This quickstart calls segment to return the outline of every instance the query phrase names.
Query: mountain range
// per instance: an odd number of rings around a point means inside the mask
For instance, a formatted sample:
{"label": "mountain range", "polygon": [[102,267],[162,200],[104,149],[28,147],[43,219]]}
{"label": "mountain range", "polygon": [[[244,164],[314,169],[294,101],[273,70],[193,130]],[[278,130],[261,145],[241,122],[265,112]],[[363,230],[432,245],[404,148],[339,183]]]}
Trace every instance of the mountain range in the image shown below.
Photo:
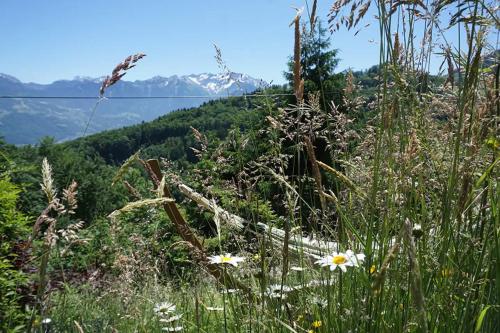
{"label": "mountain range", "polygon": [[[103,78],[76,77],[72,80],[59,80],[48,84],[24,83],[12,76],[0,73],[0,135],[9,143],[20,145],[37,143],[43,136],[52,136],[59,142],[73,139],[83,135],[85,127],[91,116],[93,107],[98,99],[98,94]],[[109,129],[131,125],[151,120],[174,110],[199,106],[208,100],[250,93],[266,85],[264,81],[239,73],[230,73],[216,74],[205,73],[179,76],[175,75],[168,77],[157,76],[146,80],[126,81],[122,80],[106,90],[105,97],[112,97],[101,101],[90,123],[86,135]],[[174,98],[147,98],[169,96]],[[126,99],[112,99],[115,97],[126,97]],[[35,98],[14,98],[22,96]],[[81,98],[95,96],[95,99]],[[8,96],[13,98],[3,98]]]}

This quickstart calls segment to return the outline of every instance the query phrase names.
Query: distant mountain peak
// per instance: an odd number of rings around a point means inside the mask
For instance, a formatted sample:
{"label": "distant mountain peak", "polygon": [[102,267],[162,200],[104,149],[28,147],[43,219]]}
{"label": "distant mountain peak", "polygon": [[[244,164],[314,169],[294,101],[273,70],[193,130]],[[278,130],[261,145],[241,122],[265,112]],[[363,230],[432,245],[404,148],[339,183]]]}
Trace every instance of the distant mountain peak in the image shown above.
{"label": "distant mountain peak", "polygon": [[[101,103],[90,125],[88,133],[94,133],[100,131],[139,123],[143,121],[148,121],[174,110],[195,107],[209,100],[227,96],[233,96],[251,93],[262,86],[261,81],[240,73],[203,73],[179,76],[173,75],[168,77],[156,76],[146,80],[127,81],[126,78],[106,91],[106,97],[156,97],[181,96],[185,98],[145,99],[131,99],[126,101],[110,100]],[[52,98],[54,99],[0,99],[0,136],[4,136],[7,142],[17,144],[34,144],[42,137],[48,135],[54,137],[57,141],[73,139],[82,133],[95,101],[90,99]],[[103,79],[84,76],[78,76],[71,80],[60,80],[47,84],[24,83],[12,76],[0,73],[0,95],[50,97],[88,96],[97,98],[99,89]],[[198,98],[200,95],[207,98]]]}
{"label": "distant mountain peak", "polygon": [[13,76],[7,74],[1,73],[0,74],[0,79],[17,83],[21,83],[22,82]]}
{"label": "distant mountain peak", "polygon": [[[254,78],[246,74],[234,72],[222,73],[209,73],[206,72],[198,74],[181,75],[183,76],[174,75],[167,77],[157,75],[148,79],[144,80],[127,81],[126,79],[121,80],[122,83],[146,84],[164,86],[177,84],[180,80],[190,85],[194,85],[203,89],[207,94],[212,95],[226,94],[227,92],[236,94],[249,93],[258,88],[266,82]],[[52,83],[56,83],[60,84],[69,83],[75,84],[80,83],[90,83],[101,84],[105,77],[75,76],[72,80],[65,79],[57,80]],[[23,82],[12,76],[7,74],[0,73],[0,79],[18,84]],[[40,86],[49,86],[52,84],[37,84]]]}
{"label": "distant mountain peak", "polygon": [[[245,74],[233,72],[229,72],[227,73],[219,73],[215,74],[209,73],[193,74],[182,76],[181,79],[187,80],[204,88],[211,94],[221,94],[227,92],[249,93],[260,87],[262,81]],[[249,92],[249,87],[254,88]]]}
{"label": "distant mountain peak", "polygon": [[87,76],[75,76],[73,79],[73,81],[86,82],[101,83],[105,78],[105,76],[99,77],[98,78]]}

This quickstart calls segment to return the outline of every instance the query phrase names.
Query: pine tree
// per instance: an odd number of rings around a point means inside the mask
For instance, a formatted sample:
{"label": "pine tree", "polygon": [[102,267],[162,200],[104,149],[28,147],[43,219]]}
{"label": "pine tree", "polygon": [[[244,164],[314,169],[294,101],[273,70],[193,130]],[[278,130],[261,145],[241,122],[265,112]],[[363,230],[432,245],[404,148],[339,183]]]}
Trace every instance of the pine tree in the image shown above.
{"label": "pine tree", "polygon": [[[337,57],[338,49],[332,49],[330,38],[327,34],[327,29],[322,26],[319,20],[316,25],[316,29],[311,32],[305,24],[302,29],[301,39],[301,75],[304,80],[304,88],[305,92],[320,91],[324,101],[334,100],[336,103],[341,101],[341,92],[343,84],[343,75],[334,73],[339,61]],[[288,64],[288,71],[284,72],[285,77],[291,86],[293,86],[293,57],[290,57]]]}

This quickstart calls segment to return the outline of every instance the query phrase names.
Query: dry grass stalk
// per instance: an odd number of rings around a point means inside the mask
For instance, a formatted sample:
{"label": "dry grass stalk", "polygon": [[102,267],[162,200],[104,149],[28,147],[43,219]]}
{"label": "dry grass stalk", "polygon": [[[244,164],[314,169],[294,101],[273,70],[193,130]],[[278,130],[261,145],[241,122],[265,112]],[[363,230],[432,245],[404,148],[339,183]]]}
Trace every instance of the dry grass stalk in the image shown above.
{"label": "dry grass stalk", "polygon": [[300,103],[303,99],[304,85],[304,81],[301,77],[301,45],[300,22],[300,17],[303,10],[297,10],[297,14],[292,22],[294,25],[294,67],[293,71],[294,79],[294,92],[298,103]]}
{"label": "dry grass stalk", "polygon": [[88,129],[91,121],[100,103],[104,98],[105,90],[109,87],[113,85],[121,79],[126,73],[126,71],[134,67],[136,62],[141,59],[146,55],[142,53],[137,53],[139,54],[132,55],[128,57],[122,62],[117,65],[112,72],[112,76],[106,76],[99,90],[99,97],[91,111],[91,113],[83,132],[82,137],[86,135]]}
{"label": "dry grass stalk", "polygon": [[57,192],[53,184],[52,172],[52,168],[48,162],[47,158],[44,158],[42,162],[42,184],[40,184],[46,196],[49,203],[53,202],[53,201],[56,197]]}
{"label": "dry grass stalk", "polygon": [[310,137],[308,135],[304,138],[306,150],[311,164],[313,177],[314,177],[319,194],[321,207],[324,213],[326,210],[326,201],[324,196],[321,175],[317,162],[315,154],[313,145]]}
{"label": "dry grass stalk", "polygon": [[200,148],[201,149],[199,149],[192,147],[190,148],[194,153],[197,157],[201,159],[204,152],[205,153],[208,149],[208,141],[205,135],[203,134],[195,128],[194,127],[190,127],[191,130]]}
{"label": "dry grass stalk", "polygon": [[63,192],[62,198],[57,198],[52,175],[52,169],[47,159],[45,157],[42,162],[42,182],[41,187],[47,198],[48,204],[36,221],[33,227],[32,234],[28,242],[29,247],[42,229],[42,225],[47,225],[44,232],[42,253],[38,270],[38,283],[35,308],[31,319],[31,326],[34,324],[34,313],[40,313],[43,308],[46,301],[46,289],[49,280],[48,267],[50,257],[52,250],[59,241],[64,245],[59,247],[60,255],[64,256],[72,245],[85,243],[86,239],[80,239],[77,232],[83,228],[85,222],[81,221],[74,223],[70,223],[64,228],[57,230],[56,227],[58,220],[63,217],[67,218],[74,214],[74,210],[77,206],[76,193],[77,195],[77,184],[74,180]]}
{"label": "dry grass stalk", "polygon": [[233,79],[236,84],[241,92],[243,90],[241,86],[241,74],[240,76],[236,75],[231,70],[224,60],[222,56],[222,52],[219,46],[214,43],[213,43],[216,53],[215,58],[219,68],[221,71],[221,73],[225,76],[226,82],[230,83],[231,79]]}
{"label": "dry grass stalk", "polygon": [[444,84],[445,87],[449,82],[453,90],[454,87],[455,79],[455,70],[452,59],[451,55],[451,51],[448,47],[445,51],[445,56],[447,64],[447,78]]}
{"label": "dry grass stalk", "polygon": [[223,73],[229,73],[231,72],[227,65],[223,59],[222,54],[222,52],[219,46],[214,43],[213,44],[214,48],[216,52],[215,56],[214,56],[218,65],[220,69]]}
{"label": "dry grass stalk", "polygon": [[347,72],[346,79],[346,85],[344,89],[344,92],[345,98],[352,98],[355,90],[354,81],[354,76],[352,70],[350,70]]}
{"label": "dry grass stalk", "polygon": [[339,171],[320,161],[317,161],[317,164],[326,171],[330,173],[343,182],[346,186],[352,190],[357,194],[363,198],[366,198],[366,194],[352,182],[349,178]]}
{"label": "dry grass stalk", "polygon": [[310,22],[311,32],[314,31],[315,24],[316,20],[317,2],[317,0],[314,0],[312,7],[310,18]]}
{"label": "dry grass stalk", "polygon": [[404,231],[405,239],[407,244],[410,264],[411,274],[411,287],[413,295],[413,299],[419,318],[419,323],[423,331],[427,333],[427,324],[425,306],[424,294],[422,284],[420,271],[420,267],[417,258],[417,252],[415,243],[414,238],[412,234],[412,226],[410,221],[406,218],[404,225]]}
{"label": "dry grass stalk", "polygon": [[139,161],[140,157],[140,150],[134,154],[127,159],[122,165],[115,175],[112,180],[112,184],[110,185],[114,186],[118,181],[122,179],[122,178],[126,173],[132,165],[135,162]]}
{"label": "dry grass stalk", "polygon": [[78,192],[77,191],[77,185],[76,181],[73,180],[69,187],[68,188],[63,190],[63,202],[65,202],[65,210],[64,212],[69,214],[71,215],[75,213],[75,209],[77,208],[77,201],[76,196]]}
{"label": "dry grass stalk", "polygon": [[128,181],[123,181],[124,185],[127,189],[130,195],[134,198],[141,201],[142,197],[138,190],[131,185]]}
{"label": "dry grass stalk", "polygon": [[74,323],[76,328],[79,333],[84,333],[84,331],[80,324],[75,320],[74,319]]}
{"label": "dry grass stalk", "polygon": [[176,201],[170,198],[162,198],[148,199],[144,199],[142,200],[129,203],[125,206],[120,209],[114,211],[110,214],[107,216],[111,219],[115,219],[120,215],[124,213],[129,212],[133,210],[138,208],[156,206],[164,204],[168,202],[172,202]]}
{"label": "dry grass stalk", "polygon": [[146,55],[142,53],[136,53],[138,54],[128,56],[125,60],[117,65],[113,70],[111,76],[106,76],[99,90],[99,94],[101,98],[104,96],[105,90],[116,83],[125,75],[127,71],[134,67],[136,62],[141,59]]}
{"label": "dry grass stalk", "polygon": [[[345,26],[349,30],[357,26],[361,20],[366,14],[369,8],[372,1],[361,1],[357,2],[350,0],[336,0],[333,4],[328,14],[328,18],[329,28],[332,33],[339,30],[341,26]],[[347,7],[353,1],[349,11],[343,16],[343,9]]]}
{"label": "dry grass stalk", "polygon": [[394,64],[398,64],[399,62],[400,57],[401,53],[401,45],[399,39],[399,34],[397,33],[395,33],[394,41],[392,58]]}
{"label": "dry grass stalk", "polygon": [[375,279],[372,285],[372,289],[375,293],[379,293],[380,292],[384,282],[387,271],[391,262],[395,259],[400,247],[400,246],[399,238],[389,250],[382,264],[380,269],[376,275]]}

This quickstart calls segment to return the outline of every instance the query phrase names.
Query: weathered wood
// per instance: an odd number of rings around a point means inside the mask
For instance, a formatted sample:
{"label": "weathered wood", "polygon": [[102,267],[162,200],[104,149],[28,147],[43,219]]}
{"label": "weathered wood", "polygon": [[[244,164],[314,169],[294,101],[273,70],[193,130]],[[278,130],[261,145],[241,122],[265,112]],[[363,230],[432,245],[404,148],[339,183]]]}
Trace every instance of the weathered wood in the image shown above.
{"label": "weathered wood", "polygon": [[[224,271],[219,266],[210,263],[203,246],[190,228],[178,209],[174,201],[164,202],[163,207],[165,211],[174,225],[176,230],[183,240],[189,244],[193,250],[192,253],[199,263],[208,269],[209,273],[213,276],[223,285],[227,288],[233,288],[240,289],[250,296],[250,291],[248,287],[238,281]],[[153,181],[155,189],[162,183],[164,183],[159,181],[163,178],[158,161],[153,159],[146,162],[148,174],[150,172],[150,177]],[[173,199],[172,194],[165,183],[163,186],[163,197]]]}
{"label": "weathered wood", "polygon": [[[240,231],[250,224],[248,221],[219,207],[215,202],[211,201],[181,182],[177,181],[177,186],[180,192],[203,208],[214,213],[217,211],[220,219],[227,227]],[[327,241],[304,237],[296,234],[291,234],[289,242],[289,247],[293,252],[306,255],[315,258],[323,256],[327,253],[338,249],[338,242]],[[255,224],[260,233],[269,235],[271,241],[277,246],[282,247],[285,239],[285,231],[281,229],[269,226],[263,223],[259,222]]]}

